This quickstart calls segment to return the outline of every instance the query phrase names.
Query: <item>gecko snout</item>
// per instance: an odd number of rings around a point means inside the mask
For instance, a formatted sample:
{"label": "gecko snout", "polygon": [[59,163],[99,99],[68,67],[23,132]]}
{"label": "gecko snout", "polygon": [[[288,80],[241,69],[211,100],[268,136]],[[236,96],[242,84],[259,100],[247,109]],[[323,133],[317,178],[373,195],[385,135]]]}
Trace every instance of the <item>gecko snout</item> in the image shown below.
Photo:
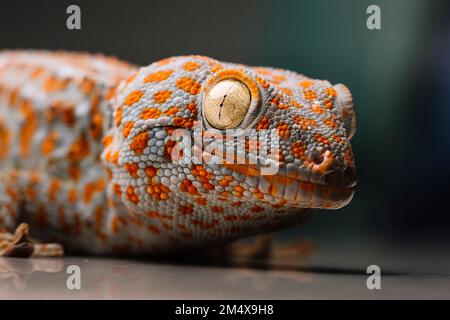
{"label": "gecko snout", "polygon": [[334,187],[354,187],[356,184],[356,171],[354,167],[355,166],[351,167],[347,167],[343,170],[335,170],[328,173],[324,176],[324,183],[327,185]]}
{"label": "gecko snout", "polygon": [[354,162],[350,161],[346,163],[341,162],[335,157],[331,154],[333,153],[328,150],[317,154],[312,158],[313,162],[313,171],[320,182],[328,186],[341,188],[352,187],[356,186],[356,172]]}

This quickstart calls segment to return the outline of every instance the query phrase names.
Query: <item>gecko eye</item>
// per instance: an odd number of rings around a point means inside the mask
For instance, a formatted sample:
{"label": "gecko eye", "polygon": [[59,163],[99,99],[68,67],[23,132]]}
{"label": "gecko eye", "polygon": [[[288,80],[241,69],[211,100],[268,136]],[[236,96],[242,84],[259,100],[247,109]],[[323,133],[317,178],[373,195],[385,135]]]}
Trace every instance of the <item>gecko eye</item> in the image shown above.
{"label": "gecko eye", "polygon": [[252,97],[249,89],[246,84],[239,80],[235,79],[224,79],[214,84],[209,90],[204,97],[203,104],[203,113],[208,123],[213,127],[220,130],[231,129],[238,127],[243,122],[247,115],[252,101]]}

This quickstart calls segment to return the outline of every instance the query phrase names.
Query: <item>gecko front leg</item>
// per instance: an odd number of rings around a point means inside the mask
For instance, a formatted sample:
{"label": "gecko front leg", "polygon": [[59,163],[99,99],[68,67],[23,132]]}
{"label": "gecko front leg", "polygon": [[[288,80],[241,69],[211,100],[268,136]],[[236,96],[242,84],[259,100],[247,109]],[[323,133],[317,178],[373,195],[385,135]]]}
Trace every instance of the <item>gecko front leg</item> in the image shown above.
{"label": "gecko front leg", "polygon": [[[94,178],[76,183],[52,177],[45,174],[25,171],[15,171],[2,175],[0,182],[0,255],[20,257],[37,256],[60,256],[64,254],[63,246],[69,245],[73,249],[100,248],[106,248],[108,244],[105,239],[107,232],[107,214],[100,210],[106,202],[104,196],[104,181],[100,178]],[[30,233],[33,238],[28,237]]]}
{"label": "gecko front leg", "polygon": [[39,243],[29,238],[28,234],[29,228],[28,224],[22,222],[16,229],[13,235],[6,233],[0,234],[0,236],[7,239],[0,241],[0,255],[7,257],[24,257],[24,258],[32,256],[57,257],[64,255],[64,249],[60,244],[54,243]]}
{"label": "gecko front leg", "polygon": [[14,233],[8,232],[13,230],[21,218],[21,203],[24,198],[20,191],[19,186],[16,182],[17,174],[3,175],[0,180],[0,256],[15,257],[44,256],[62,256],[64,253],[63,247],[55,243],[41,243],[29,238],[29,227],[27,223],[22,223],[15,229]]}

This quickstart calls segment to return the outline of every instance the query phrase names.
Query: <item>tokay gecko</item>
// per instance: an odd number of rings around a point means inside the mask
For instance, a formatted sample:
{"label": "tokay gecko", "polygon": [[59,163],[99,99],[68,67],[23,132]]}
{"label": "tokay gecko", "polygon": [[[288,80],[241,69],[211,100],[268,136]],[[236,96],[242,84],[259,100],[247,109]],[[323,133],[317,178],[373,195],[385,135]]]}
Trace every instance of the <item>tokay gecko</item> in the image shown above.
{"label": "tokay gecko", "polygon": [[356,130],[352,97],[346,86],[313,79],[288,70],[221,62],[204,56],[183,56],[167,58],[142,67],[98,54],[39,51],[1,51],[0,56],[0,254],[7,256],[60,256],[64,251],[103,255],[142,255],[213,246],[251,235],[262,234],[299,223],[309,217],[313,208],[336,209],[348,204],[353,196],[355,184],[355,166],[350,140]]}

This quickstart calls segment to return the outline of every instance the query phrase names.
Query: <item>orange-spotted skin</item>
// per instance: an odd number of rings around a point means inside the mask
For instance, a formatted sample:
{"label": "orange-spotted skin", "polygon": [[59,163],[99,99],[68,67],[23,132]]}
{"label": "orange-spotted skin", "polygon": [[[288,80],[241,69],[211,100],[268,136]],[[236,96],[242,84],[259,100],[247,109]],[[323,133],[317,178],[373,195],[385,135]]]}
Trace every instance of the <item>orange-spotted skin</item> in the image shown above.
{"label": "orange-spotted skin", "polygon": [[[149,254],[189,247],[205,246],[276,229],[304,220],[311,208],[340,208],[351,200],[355,180],[353,155],[349,140],[354,131],[354,116],[351,95],[344,85],[331,85],[328,81],[311,79],[291,71],[226,63],[202,56],[185,56],[168,58],[141,68],[113,58],[79,53],[32,51],[0,51],[0,229],[11,230],[21,222],[27,222],[35,239],[60,242],[68,251],[92,254]],[[176,134],[181,129],[194,139],[203,138],[204,148],[201,154],[206,159],[221,155],[211,151],[218,137],[206,131],[209,126],[202,113],[204,94],[214,83],[228,78],[237,79],[247,87],[252,98],[251,111],[238,129],[246,130],[250,133],[246,141],[238,142],[232,137],[222,138],[226,145],[246,152],[260,161],[250,164],[240,163],[217,164],[206,162],[192,163],[180,161],[187,154],[178,152]],[[273,175],[263,175],[260,162],[279,160],[279,170]],[[264,159],[257,151],[259,147],[265,147],[272,152]],[[266,140],[258,140],[258,133],[267,133]]]}

